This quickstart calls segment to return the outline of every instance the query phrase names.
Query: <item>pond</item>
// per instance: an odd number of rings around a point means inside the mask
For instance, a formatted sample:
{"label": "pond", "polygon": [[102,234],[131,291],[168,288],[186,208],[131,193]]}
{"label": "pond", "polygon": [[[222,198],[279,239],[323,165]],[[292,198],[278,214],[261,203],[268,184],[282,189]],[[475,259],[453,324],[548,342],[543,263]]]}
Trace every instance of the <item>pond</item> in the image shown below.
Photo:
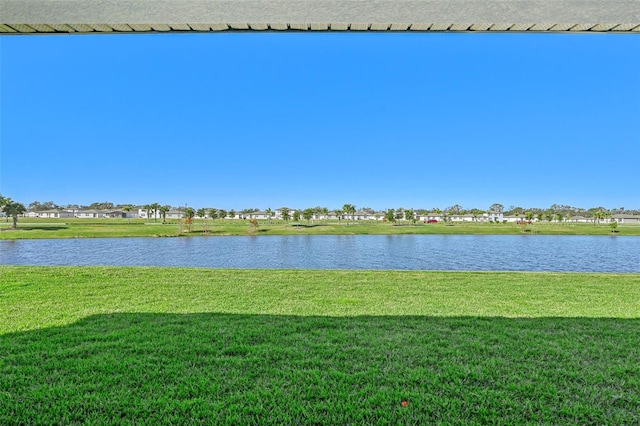
{"label": "pond", "polygon": [[640,273],[640,237],[507,235],[325,235],[321,236],[258,236],[163,238],[64,239],[0,241],[0,265],[81,265],[166,266],[230,268],[355,269],[442,270],[595,272],[623,272]]}

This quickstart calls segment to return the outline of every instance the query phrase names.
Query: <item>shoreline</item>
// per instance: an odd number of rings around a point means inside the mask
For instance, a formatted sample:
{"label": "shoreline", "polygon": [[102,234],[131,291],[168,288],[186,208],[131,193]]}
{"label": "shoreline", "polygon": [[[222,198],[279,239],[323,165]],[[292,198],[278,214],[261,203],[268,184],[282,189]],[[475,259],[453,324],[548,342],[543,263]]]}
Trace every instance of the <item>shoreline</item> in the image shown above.
{"label": "shoreline", "polygon": [[640,225],[632,224],[620,224],[613,231],[609,224],[565,223],[536,223],[524,226],[513,223],[484,223],[464,222],[452,224],[398,224],[357,222],[353,223],[259,223],[256,228],[243,221],[235,221],[228,223],[194,223],[190,232],[186,232],[184,225],[174,223],[170,224],[105,220],[91,221],[87,222],[83,219],[58,221],[49,219],[45,222],[32,221],[18,223],[18,229],[12,229],[8,223],[0,223],[0,240],[31,239],[97,238],[152,237],[156,238],[179,237],[246,236],[289,235],[565,235],[604,236],[640,236]]}

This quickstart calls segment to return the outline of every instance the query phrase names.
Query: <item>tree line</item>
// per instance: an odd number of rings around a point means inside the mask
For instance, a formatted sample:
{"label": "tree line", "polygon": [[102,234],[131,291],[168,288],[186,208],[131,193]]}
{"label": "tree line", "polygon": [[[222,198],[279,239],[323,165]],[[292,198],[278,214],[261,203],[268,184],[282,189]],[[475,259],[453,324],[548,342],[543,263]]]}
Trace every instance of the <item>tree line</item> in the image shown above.
{"label": "tree line", "polygon": [[[280,217],[285,221],[298,221],[302,219],[310,221],[320,215],[326,218],[331,214],[335,215],[339,220],[346,219],[354,220],[356,212],[363,212],[369,214],[378,214],[383,219],[390,222],[401,220],[416,221],[418,216],[433,213],[446,216],[455,215],[471,215],[475,218],[489,212],[497,212],[506,215],[516,215],[523,216],[526,220],[553,221],[561,221],[570,217],[581,216],[598,220],[606,218],[616,214],[640,214],[640,209],[626,209],[622,207],[610,209],[600,206],[586,209],[567,205],[554,204],[547,208],[511,206],[506,210],[502,204],[494,203],[487,210],[476,208],[465,208],[457,204],[442,209],[435,207],[430,209],[390,208],[381,211],[377,211],[369,207],[356,208],[355,204],[344,204],[342,208],[334,209],[319,206],[301,209],[280,208]],[[157,203],[153,203],[141,205],[129,204],[116,204],[108,201],[92,203],[88,205],[69,204],[65,205],[59,205],[53,201],[34,201],[26,207],[22,204],[0,194],[0,207],[7,216],[13,218],[14,227],[17,227],[18,216],[30,211],[42,211],[55,209],[102,210],[112,210],[116,209],[130,212],[135,209],[145,210],[147,219],[156,221],[160,218],[165,223],[167,213],[172,210],[178,210],[184,212],[187,219],[192,221],[195,217],[216,219],[233,218],[238,214],[248,214],[259,212],[259,208],[249,208],[237,211],[233,209],[228,210],[215,208],[174,207]],[[270,207],[264,210],[270,220],[275,217],[275,212]]]}

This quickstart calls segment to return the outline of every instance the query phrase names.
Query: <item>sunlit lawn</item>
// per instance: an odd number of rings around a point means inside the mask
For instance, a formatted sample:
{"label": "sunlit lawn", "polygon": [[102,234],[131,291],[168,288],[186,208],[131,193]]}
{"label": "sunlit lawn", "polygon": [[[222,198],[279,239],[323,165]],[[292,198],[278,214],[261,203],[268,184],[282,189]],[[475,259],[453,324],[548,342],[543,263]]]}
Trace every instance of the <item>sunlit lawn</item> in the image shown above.
{"label": "sunlit lawn", "polygon": [[54,424],[77,423],[118,424],[523,424],[639,424],[640,416],[640,274],[580,274],[381,271],[229,270],[166,268],[82,267],[0,267],[0,424]]}
{"label": "sunlit lawn", "polygon": [[[525,227],[512,223],[477,223],[469,222],[449,224],[440,223],[432,224],[402,222],[393,224],[368,221],[324,221],[306,222],[260,221],[257,229],[251,227],[247,220],[196,220],[189,230],[185,225],[175,221],[163,224],[161,220],[148,222],[138,219],[131,220],[123,219],[42,219],[24,218],[19,221],[19,230],[11,230],[9,222],[0,222],[0,239],[60,238],[105,237],[120,237],[199,236],[238,235],[294,235],[321,234],[334,235],[357,234],[520,234],[571,235],[612,235],[612,231],[608,224],[564,223],[536,223]],[[622,224],[617,227],[615,235],[640,235],[640,225],[626,225]]]}

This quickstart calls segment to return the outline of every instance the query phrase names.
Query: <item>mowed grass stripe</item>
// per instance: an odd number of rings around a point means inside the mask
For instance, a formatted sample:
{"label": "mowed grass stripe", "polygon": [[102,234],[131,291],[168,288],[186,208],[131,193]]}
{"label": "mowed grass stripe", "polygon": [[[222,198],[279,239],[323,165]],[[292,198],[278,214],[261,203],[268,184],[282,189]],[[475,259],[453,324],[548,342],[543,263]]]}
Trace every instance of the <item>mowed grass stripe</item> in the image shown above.
{"label": "mowed grass stripe", "polygon": [[179,313],[214,312],[219,313],[314,316],[405,315],[454,316],[555,317],[591,317],[636,318],[640,316],[640,274],[612,274],[485,272],[373,271],[334,270],[245,270],[137,267],[33,267],[1,266],[0,271],[0,333],[4,333],[66,324],[93,314],[130,312]]}
{"label": "mowed grass stripe", "polygon": [[638,424],[640,420],[640,274],[582,274],[371,271],[229,270],[100,267],[0,267],[0,424],[587,424]]}

